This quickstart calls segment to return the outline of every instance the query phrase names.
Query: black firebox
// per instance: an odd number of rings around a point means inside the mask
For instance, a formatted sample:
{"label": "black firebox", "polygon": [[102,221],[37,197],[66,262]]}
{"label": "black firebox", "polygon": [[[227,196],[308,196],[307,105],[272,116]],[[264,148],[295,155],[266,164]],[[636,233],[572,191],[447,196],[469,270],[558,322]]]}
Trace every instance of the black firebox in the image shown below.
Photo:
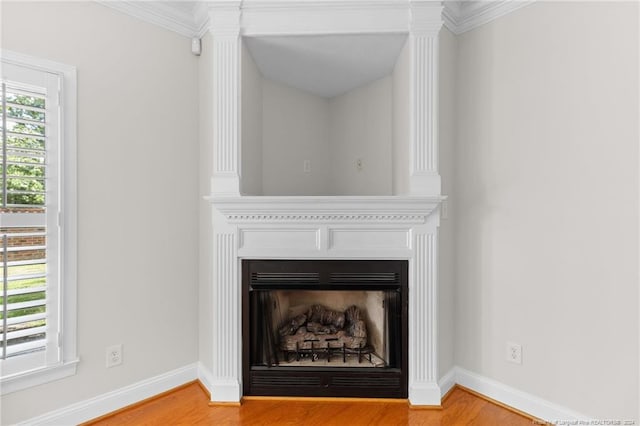
{"label": "black firebox", "polygon": [[243,260],[242,267],[243,395],[259,396],[286,396],[407,398],[408,334],[408,262],[400,260]]}

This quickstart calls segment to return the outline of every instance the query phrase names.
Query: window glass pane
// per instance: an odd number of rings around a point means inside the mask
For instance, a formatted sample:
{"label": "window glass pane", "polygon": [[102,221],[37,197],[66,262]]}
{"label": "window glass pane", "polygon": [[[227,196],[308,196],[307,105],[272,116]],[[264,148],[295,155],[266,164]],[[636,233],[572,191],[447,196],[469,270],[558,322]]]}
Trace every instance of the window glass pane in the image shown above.
{"label": "window glass pane", "polygon": [[1,148],[2,164],[0,172],[0,186],[3,192],[2,203],[4,208],[1,212],[13,212],[12,208],[23,207],[27,210],[38,209],[45,205],[45,177],[46,173],[45,168],[46,114],[44,109],[46,105],[44,97],[7,87],[2,108],[6,114],[6,119],[3,123],[5,140]]}
{"label": "window glass pane", "polygon": [[[37,227],[26,227],[24,228],[0,228],[3,250],[0,254],[0,264],[2,268],[2,275],[7,277],[6,290],[0,297],[0,302],[6,309],[6,321],[4,310],[0,314],[0,334],[0,343],[4,347],[6,343],[6,357],[45,349],[46,327],[46,237],[45,228]],[[4,294],[7,295],[5,304]],[[6,242],[6,253],[4,248]]]}

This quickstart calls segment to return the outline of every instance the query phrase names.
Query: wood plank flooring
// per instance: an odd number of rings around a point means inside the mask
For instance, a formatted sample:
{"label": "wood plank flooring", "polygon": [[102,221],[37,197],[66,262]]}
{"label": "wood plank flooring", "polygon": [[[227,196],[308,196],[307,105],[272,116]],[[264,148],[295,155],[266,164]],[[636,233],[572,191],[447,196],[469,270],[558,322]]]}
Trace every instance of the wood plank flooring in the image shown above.
{"label": "wood plank flooring", "polygon": [[412,409],[404,402],[316,401],[286,400],[244,400],[241,406],[208,406],[208,396],[196,381],[195,382],[138,405],[120,411],[88,423],[92,425],[214,425],[218,426],[251,425],[315,426],[370,425],[423,425],[427,426],[482,425],[502,425],[515,426],[536,424],[531,419],[479,397],[459,387],[454,388],[444,401],[442,409]]}

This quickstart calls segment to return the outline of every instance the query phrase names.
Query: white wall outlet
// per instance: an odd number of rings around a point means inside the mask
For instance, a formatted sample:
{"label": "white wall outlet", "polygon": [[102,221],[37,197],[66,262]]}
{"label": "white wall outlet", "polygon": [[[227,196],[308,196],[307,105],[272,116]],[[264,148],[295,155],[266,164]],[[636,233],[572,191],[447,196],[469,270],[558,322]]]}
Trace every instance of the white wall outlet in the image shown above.
{"label": "white wall outlet", "polygon": [[356,161],[356,168],[358,172],[361,172],[363,169],[363,160],[360,158],[359,157]]}
{"label": "white wall outlet", "polygon": [[123,345],[121,344],[110,346],[106,348],[106,367],[109,368],[122,364],[123,360],[122,349]]}
{"label": "white wall outlet", "polygon": [[304,160],[303,163],[303,171],[306,173],[310,173],[311,171],[311,161],[309,160]]}
{"label": "white wall outlet", "polygon": [[506,351],[507,349],[506,357],[507,361],[517,364],[522,364],[522,346],[516,343],[512,342],[507,342]]}

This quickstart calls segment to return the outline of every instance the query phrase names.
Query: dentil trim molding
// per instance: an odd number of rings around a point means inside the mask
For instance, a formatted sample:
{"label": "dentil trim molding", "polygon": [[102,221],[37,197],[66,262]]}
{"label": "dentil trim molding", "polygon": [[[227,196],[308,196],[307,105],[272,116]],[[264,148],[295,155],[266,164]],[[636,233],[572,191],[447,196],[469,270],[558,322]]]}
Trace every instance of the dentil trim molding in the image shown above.
{"label": "dentil trim molding", "polygon": [[224,216],[229,223],[246,223],[285,222],[293,224],[310,222],[315,223],[374,223],[378,224],[393,223],[409,223],[416,224],[425,223],[427,219],[446,197],[442,196],[424,197],[378,196],[359,196],[355,197],[339,196],[307,196],[285,197],[258,196],[254,197],[244,196],[242,197],[206,197]]}

